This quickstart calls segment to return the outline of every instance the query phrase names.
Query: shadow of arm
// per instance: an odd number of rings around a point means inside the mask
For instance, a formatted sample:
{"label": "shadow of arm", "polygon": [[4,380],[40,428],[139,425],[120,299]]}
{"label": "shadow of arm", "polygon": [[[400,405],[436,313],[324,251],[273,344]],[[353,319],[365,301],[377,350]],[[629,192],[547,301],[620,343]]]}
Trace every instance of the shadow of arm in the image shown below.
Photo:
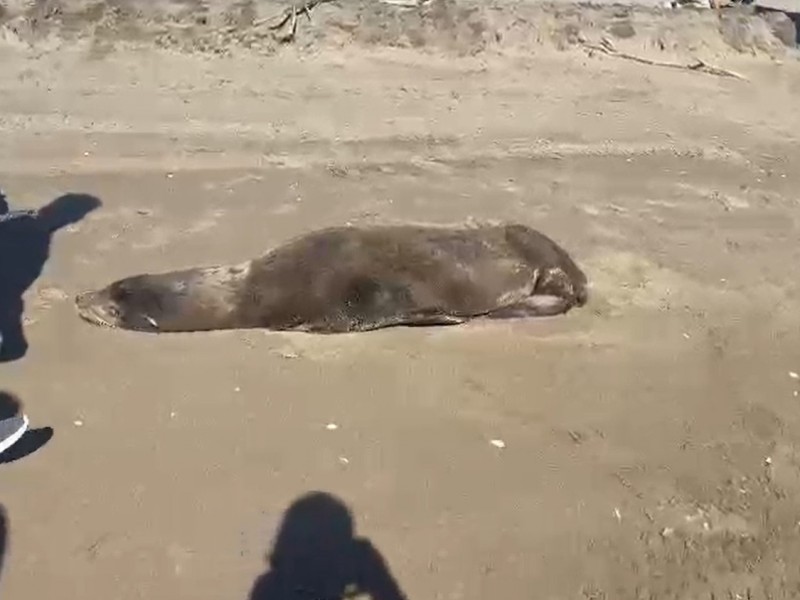
{"label": "shadow of arm", "polygon": [[359,540],[359,591],[368,593],[373,600],[408,600],[391,573],[389,568],[379,551],[367,540]]}

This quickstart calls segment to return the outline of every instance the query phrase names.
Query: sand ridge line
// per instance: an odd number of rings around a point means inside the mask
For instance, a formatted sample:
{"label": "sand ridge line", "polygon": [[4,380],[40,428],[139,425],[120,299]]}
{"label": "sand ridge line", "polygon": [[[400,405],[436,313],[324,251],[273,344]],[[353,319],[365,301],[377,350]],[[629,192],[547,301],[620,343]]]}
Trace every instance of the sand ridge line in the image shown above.
{"label": "sand ridge line", "polygon": [[[567,143],[540,141],[496,141],[487,146],[469,143],[461,145],[424,143],[424,157],[420,157],[413,149],[392,148],[397,142],[395,137],[360,142],[353,140],[351,148],[346,141],[319,140],[316,144],[303,143],[304,148],[310,148],[310,152],[302,152],[298,146],[291,151],[279,147],[260,153],[222,150],[222,142],[218,151],[206,148],[194,151],[183,149],[173,154],[162,149],[153,152],[151,156],[109,156],[106,152],[81,156],[34,158],[0,158],[0,172],[39,173],[46,171],[52,174],[67,171],[76,174],[116,172],[184,171],[276,168],[298,169],[329,166],[333,160],[340,169],[350,165],[362,168],[412,159],[415,167],[425,170],[426,166],[434,169],[441,164],[455,166],[466,161],[485,160],[524,159],[540,160],[585,157],[603,158],[608,157],[629,158],[661,156],[688,157],[698,160],[725,163],[745,168],[753,168],[753,163],[740,153],[720,145],[681,143]],[[376,147],[373,156],[365,155],[365,150]]]}

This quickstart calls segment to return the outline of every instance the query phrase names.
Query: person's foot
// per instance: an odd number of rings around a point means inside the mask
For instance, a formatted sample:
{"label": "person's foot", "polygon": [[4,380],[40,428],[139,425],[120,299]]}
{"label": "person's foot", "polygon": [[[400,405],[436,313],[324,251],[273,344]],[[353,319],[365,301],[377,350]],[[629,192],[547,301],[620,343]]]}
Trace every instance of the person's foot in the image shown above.
{"label": "person's foot", "polygon": [[2,453],[15,444],[24,434],[27,431],[29,422],[27,415],[21,414],[20,415],[0,421],[0,453]]}
{"label": "person's foot", "polygon": [[0,454],[4,452],[16,443],[24,435],[28,428],[29,423],[28,418],[21,409],[19,401],[11,395],[4,392],[0,392]]}

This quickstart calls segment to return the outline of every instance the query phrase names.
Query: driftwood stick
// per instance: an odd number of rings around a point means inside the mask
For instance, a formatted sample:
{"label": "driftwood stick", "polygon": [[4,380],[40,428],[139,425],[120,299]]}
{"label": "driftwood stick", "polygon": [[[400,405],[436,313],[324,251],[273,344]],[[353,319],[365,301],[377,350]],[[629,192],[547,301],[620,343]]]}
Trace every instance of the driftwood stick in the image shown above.
{"label": "driftwood stick", "polygon": [[[290,32],[279,41],[289,42],[293,40],[296,34],[297,28],[297,17],[298,13],[305,14],[310,22],[311,20],[311,11],[317,6],[334,0],[306,0],[299,4],[293,4],[285,9],[280,14],[258,19],[253,21],[250,27],[255,28],[266,26],[269,31],[277,31],[281,29],[288,23],[290,23]],[[225,31],[230,32],[234,31],[239,26],[233,25],[228,27]]]}
{"label": "driftwood stick", "polygon": [[582,45],[585,49],[601,52],[607,55],[648,65],[676,69],[694,71],[698,71],[717,76],[734,78],[740,80],[747,81],[746,77],[733,71],[713,66],[699,59],[695,58],[695,62],[687,64],[654,60],[618,51],[608,42],[604,40],[605,44],[600,45],[583,42]]}
{"label": "driftwood stick", "polygon": [[[311,20],[311,11],[317,6],[334,0],[307,0],[300,4],[294,4],[283,11],[279,16],[279,20],[272,25],[268,25],[268,29],[273,30],[277,30],[281,28],[292,19],[296,22],[297,13],[305,13],[307,17]],[[275,16],[257,20],[253,22],[253,27],[259,27],[272,21],[277,18]]]}

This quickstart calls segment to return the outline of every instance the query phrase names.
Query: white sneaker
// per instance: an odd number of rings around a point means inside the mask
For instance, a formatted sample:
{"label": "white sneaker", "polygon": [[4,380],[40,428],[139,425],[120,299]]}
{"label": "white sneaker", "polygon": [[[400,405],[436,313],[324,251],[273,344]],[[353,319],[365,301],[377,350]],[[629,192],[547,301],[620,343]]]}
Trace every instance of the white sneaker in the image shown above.
{"label": "white sneaker", "polygon": [[4,452],[16,443],[24,434],[28,430],[29,421],[27,415],[21,414],[10,418],[0,420],[0,453]]}

